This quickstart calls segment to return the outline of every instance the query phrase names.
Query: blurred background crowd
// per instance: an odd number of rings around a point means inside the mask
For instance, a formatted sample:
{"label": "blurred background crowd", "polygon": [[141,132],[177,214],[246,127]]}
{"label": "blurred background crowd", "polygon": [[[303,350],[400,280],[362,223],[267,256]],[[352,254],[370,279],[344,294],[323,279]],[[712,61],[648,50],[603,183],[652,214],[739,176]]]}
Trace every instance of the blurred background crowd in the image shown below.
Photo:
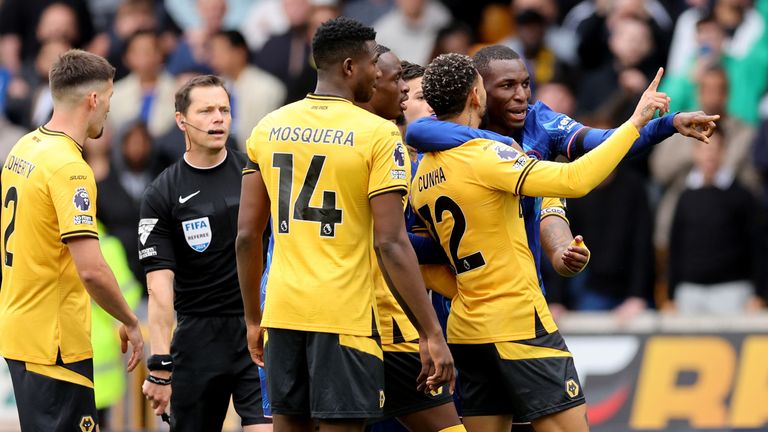
{"label": "blurred background crowd", "polygon": [[[263,115],[312,91],[316,80],[309,46],[314,30],[325,20],[343,14],[375,27],[378,42],[391,48],[402,59],[424,65],[443,52],[469,53],[488,44],[506,44],[524,56],[532,78],[532,102],[539,100],[591,127],[612,128],[625,121],[659,66],[667,67],[661,89],[672,97],[672,111],[702,110],[722,115],[718,131],[709,147],[677,135],[656,146],[652,152],[625,162],[609,179],[585,198],[567,202],[573,234],[582,234],[593,255],[587,270],[574,279],[563,279],[548,270],[545,283],[553,310],[612,310],[628,315],[649,308],[695,313],[731,313],[764,308],[768,292],[768,217],[768,0],[427,0],[0,0],[0,156],[3,160],[20,135],[47,122],[53,105],[47,81],[48,69],[58,55],[75,46],[103,55],[117,68],[108,129],[101,139],[87,143],[85,155],[99,183],[98,214],[106,230],[121,241],[137,281],[145,281],[137,260],[138,203],[147,184],[184,153],[184,137],[175,125],[173,95],[178,86],[195,74],[214,73],[226,79],[233,101],[231,147],[242,149],[251,129]],[[721,301],[704,301],[694,294],[701,288],[726,292]]]}

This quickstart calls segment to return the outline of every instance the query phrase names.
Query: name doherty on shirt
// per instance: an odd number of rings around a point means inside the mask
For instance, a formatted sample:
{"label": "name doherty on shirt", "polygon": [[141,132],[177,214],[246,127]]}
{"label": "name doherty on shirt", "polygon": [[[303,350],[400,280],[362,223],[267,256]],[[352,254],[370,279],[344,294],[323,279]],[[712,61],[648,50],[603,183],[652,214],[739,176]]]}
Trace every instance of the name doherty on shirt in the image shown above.
{"label": "name doherty on shirt", "polygon": [[270,131],[268,138],[269,141],[280,141],[299,142],[307,144],[333,144],[354,147],[354,132],[350,131],[335,129],[302,127],[280,126],[282,127],[273,127]]}
{"label": "name doherty on shirt", "polygon": [[32,163],[20,158],[12,155],[8,157],[4,168],[9,170],[15,173],[23,176],[29,179],[29,177],[36,166]]}

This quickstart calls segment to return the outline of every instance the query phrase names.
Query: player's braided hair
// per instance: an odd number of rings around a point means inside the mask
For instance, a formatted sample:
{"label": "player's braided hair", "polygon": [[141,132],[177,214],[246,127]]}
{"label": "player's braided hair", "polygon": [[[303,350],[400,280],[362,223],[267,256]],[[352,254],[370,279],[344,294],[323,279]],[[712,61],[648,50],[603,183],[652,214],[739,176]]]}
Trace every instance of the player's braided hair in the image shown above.
{"label": "player's braided hair", "polygon": [[423,77],[422,86],[425,99],[438,117],[461,113],[465,106],[467,98],[478,77],[478,73],[471,58],[462,54],[451,53],[441,55],[432,61],[426,69]]}
{"label": "player's braided hair", "polygon": [[401,63],[403,80],[408,81],[421,77],[423,77],[425,71],[424,67],[418,64],[412,63],[402,59]]}
{"label": "player's braided hair", "polygon": [[352,58],[365,51],[365,42],[375,40],[376,32],[370,27],[366,26],[355,20],[344,17],[339,17],[325,22],[318,28],[313,38],[312,45],[313,56],[318,69],[322,70],[330,67],[334,64],[348,58]]}
{"label": "player's braided hair", "polygon": [[389,47],[379,44],[376,47],[376,51],[379,56],[380,54],[380,56],[389,52],[391,52],[391,50]]}
{"label": "player's braided hair", "polygon": [[489,69],[489,64],[494,60],[516,60],[521,58],[519,54],[510,48],[502,45],[492,45],[481,49],[474,55],[473,59],[475,66],[481,75],[485,76]]}

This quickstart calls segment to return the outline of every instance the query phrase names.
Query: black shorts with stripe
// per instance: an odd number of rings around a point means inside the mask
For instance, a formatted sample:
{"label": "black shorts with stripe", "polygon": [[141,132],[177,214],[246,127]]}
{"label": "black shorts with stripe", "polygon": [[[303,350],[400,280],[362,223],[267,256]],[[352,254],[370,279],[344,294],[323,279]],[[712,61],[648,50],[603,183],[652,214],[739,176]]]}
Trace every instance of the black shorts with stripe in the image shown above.
{"label": "black shorts with stripe", "polygon": [[384,373],[382,361],[383,355],[378,337],[355,336],[326,333],[270,328],[266,332],[265,351],[265,368],[268,393],[272,414],[309,417],[320,419],[361,419],[381,417],[385,399],[384,390]]}
{"label": "black shorts with stripe", "polygon": [[385,387],[386,398],[384,406],[384,418],[398,417],[449,403],[453,403],[453,399],[446,384],[435,392],[425,393],[416,389],[417,384],[416,380],[421,370],[418,342],[407,342],[384,346],[384,357]]}
{"label": "black shorts with stripe", "polygon": [[585,400],[572,357],[561,335],[557,331],[534,339],[473,345],[465,344],[449,344],[459,371],[459,391],[463,416],[512,415],[516,422],[527,422],[583,404]]}
{"label": "black shorts with stripe", "polygon": [[24,431],[72,431],[91,432],[96,430],[97,416],[93,384],[93,363],[91,359],[65,364],[58,358],[56,365],[44,365],[14,360],[6,359],[12,380],[21,428]]}

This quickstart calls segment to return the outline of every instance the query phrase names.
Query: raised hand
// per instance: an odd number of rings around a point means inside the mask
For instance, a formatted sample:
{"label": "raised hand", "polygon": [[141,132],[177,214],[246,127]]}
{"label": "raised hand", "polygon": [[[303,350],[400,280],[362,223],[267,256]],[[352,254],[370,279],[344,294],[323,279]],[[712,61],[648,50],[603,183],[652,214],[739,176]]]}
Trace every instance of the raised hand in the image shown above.
{"label": "raised hand", "polygon": [[694,138],[705,143],[709,143],[709,138],[712,134],[716,126],[714,122],[720,119],[720,115],[709,115],[702,111],[694,112],[681,112],[676,114],[673,120],[673,124],[677,131],[682,135]]}
{"label": "raised hand", "polygon": [[666,94],[657,91],[664,69],[659,67],[657,74],[643,94],[630,120],[638,130],[653,119],[657,110],[662,114],[668,112],[670,100]]}

